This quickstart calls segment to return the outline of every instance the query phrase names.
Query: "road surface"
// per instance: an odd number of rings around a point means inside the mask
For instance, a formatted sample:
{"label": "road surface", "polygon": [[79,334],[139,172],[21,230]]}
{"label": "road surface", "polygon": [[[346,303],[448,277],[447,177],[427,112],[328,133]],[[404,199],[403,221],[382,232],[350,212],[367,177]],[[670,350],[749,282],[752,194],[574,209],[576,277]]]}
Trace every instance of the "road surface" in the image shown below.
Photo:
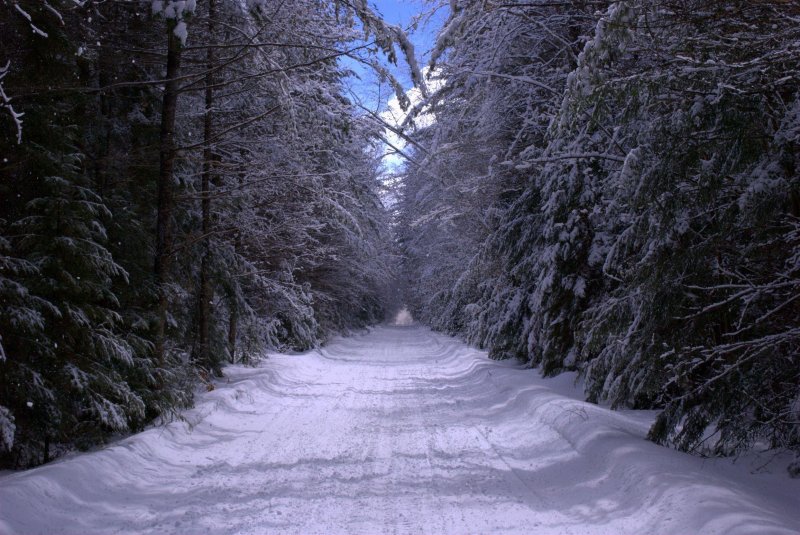
{"label": "road surface", "polygon": [[359,336],[335,340],[325,348],[300,355],[272,355],[256,368],[232,366],[214,391],[201,395],[196,408],[186,413],[186,421],[153,428],[94,452],[74,455],[43,467],[0,478],[0,532],[19,533],[489,533],[596,534],[718,533],[787,534],[800,532],[800,483],[781,473],[752,475],[746,463],[702,460],[644,441],[652,412],[615,412],[580,401],[569,376],[546,380],[512,362],[492,362],[483,353],[421,327],[381,327]]}

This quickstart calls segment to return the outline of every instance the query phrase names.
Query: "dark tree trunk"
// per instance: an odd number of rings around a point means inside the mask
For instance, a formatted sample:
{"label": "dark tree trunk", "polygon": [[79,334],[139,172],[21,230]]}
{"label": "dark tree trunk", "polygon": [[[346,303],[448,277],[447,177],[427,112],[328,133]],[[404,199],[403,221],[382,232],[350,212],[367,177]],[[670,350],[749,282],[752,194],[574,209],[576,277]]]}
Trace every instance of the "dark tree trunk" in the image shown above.
{"label": "dark tree trunk", "polygon": [[210,349],[210,337],[211,305],[213,298],[213,291],[210,274],[210,239],[212,223],[211,218],[211,195],[210,186],[212,181],[213,165],[212,136],[214,95],[213,88],[214,80],[213,71],[215,60],[213,43],[215,31],[216,1],[210,0],[208,10],[208,31],[210,43],[207,52],[205,87],[204,145],[203,154],[203,162],[201,182],[203,253],[201,264],[199,307],[198,313],[199,329],[199,338],[198,359],[201,364],[216,372],[218,367],[216,360],[211,358]]}
{"label": "dark tree trunk", "polygon": [[160,163],[158,179],[158,205],[155,260],[154,271],[158,294],[158,302],[155,347],[155,356],[158,362],[162,362],[164,358],[168,301],[167,285],[169,276],[172,242],[172,216],[174,201],[174,165],[176,156],[175,139],[175,124],[179,85],[177,78],[180,70],[181,52],[181,42],[174,32],[174,24],[171,20],[168,26],[168,41],[166,81],[163,94],[160,133]]}
{"label": "dark tree trunk", "polygon": [[228,344],[229,358],[233,364],[236,360],[235,356],[238,324],[238,313],[234,304],[231,308],[228,333]]}

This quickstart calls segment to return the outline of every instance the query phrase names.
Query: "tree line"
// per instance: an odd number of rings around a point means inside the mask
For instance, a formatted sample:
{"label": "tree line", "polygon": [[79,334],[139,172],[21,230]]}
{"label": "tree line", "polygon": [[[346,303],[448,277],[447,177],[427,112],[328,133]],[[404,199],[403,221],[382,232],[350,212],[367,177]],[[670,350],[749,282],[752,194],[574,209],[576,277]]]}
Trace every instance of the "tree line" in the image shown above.
{"label": "tree line", "polygon": [[406,122],[428,118],[413,134],[397,215],[409,298],[415,318],[488,349],[493,358],[518,358],[549,376],[576,369],[584,380],[587,399],[617,407],[659,409],[650,439],[700,454],[729,455],[756,448],[800,449],[800,3],[782,0],[632,0],[455,1],[433,51],[432,73],[443,87],[421,103]]}
{"label": "tree line", "polygon": [[389,221],[379,196],[379,128],[350,101],[343,81],[349,72],[340,58],[380,68],[380,53],[396,61],[396,47],[407,53],[408,43],[400,29],[384,23],[363,1],[180,1],[7,0],[0,9],[0,277],[0,465],[21,468],[45,462],[68,449],[89,447],[190,406],[198,380],[209,387],[226,362],[248,363],[266,348],[299,350],[315,346],[332,334],[380,321],[391,275]]}

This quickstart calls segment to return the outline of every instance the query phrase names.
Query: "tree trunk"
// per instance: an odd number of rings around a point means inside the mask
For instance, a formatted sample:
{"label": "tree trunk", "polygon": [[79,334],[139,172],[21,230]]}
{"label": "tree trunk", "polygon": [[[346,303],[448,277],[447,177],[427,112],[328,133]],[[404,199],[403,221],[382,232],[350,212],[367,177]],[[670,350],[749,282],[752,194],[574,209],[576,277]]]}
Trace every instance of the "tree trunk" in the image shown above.
{"label": "tree trunk", "polygon": [[228,333],[228,347],[230,362],[235,363],[236,361],[235,355],[237,335],[238,319],[238,313],[234,304],[231,308]]}
{"label": "tree trunk", "polygon": [[207,50],[207,57],[205,83],[205,104],[203,161],[201,182],[203,253],[201,264],[199,307],[198,313],[199,329],[199,342],[198,359],[201,364],[216,372],[218,367],[217,363],[212,361],[210,350],[210,329],[211,305],[213,298],[213,290],[210,278],[210,236],[212,223],[211,218],[211,193],[210,189],[211,177],[213,171],[212,130],[213,123],[212,110],[214,102],[213,86],[214,82],[213,70],[215,62],[213,42],[215,30],[216,0],[209,0],[208,23],[209,46]]}
{"label": "tree trunk", "polygon": [[154,271],[158,294],[158,304],[155,349],[156,362],[162,363],[164,359],[168,302],[167,286],[170,266],[172,242],[172,214],[174,202],[174,166],[176,154],[175,143],[175,123],[179,84],[176,79],[179,75],[181,56],[181,42],[174,32],[175,23],[171,20],[168,25],[168,41],[166,81],[163,94],[160,133],[160,163],[158,179],[158,205],[155,260]]}

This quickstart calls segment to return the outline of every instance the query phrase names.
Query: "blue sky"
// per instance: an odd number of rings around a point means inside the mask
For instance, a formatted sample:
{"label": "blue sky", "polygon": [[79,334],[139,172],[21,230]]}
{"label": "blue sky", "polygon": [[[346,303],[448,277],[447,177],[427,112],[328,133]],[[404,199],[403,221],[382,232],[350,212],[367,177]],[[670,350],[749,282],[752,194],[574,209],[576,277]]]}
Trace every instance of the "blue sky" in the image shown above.
{"label": "blue sky", "polygon": [[[410,24],[414,16],[426,9],[423,0],[374,0],[370,3],[383,15],[384,19],[388,22],[406,27]],[[412,36],[412,41],[418,49],[419,54],[425,52],[432,46],[435,36],[437,19],[430,23],[417,29]],[[439,13],[438,22],[441,22],[442,13]]]}
{"label": "blue sky", "polygon": [[384,16],[384,19],[392,23],[403,23],[409,21],[413,15],[420,11],[422,5],[418,2],[413,1],[383,0],[374,0],[370,3]]}
{"label": "blue sky", "polygon": [[[373,0],[369,3],[388,23],[399,25],[404,28],[409,28],[415,16],[424,11],[431,9],[424,0]],[[415,47],[420,66],[424,66],[427,62],[427,53],[434,44],[436,33],[446,15],[445,10],[439,10],[427,23],[419,25],[416,29],[409,32],[410,39]],[[371,107],[375,107],[377,103],[377,93],[374,77],[363,69],[344,61],[362,77],[361,81],[351,80],[351,88],[363,102]],[[398,67],[391,69],[394,75],[408,88],[412,86],[408,72],[408,68],[402,58],[398,58]],[[385,106],[385,99],[388,95],[388,88],[384,87],[381,93],[381,100]]]}
{"label": "blue sky", "polygon": [[[414,44],[419,65],[424,68],[428,61],[428,53],[434,44],[437,31],[447,15],[447,9],[432,10],[425,0],[371,0],[369,4],[390,24],[398,25],[407,30],[410,40]],[[361,104],[378,114],[391,113],[398,113],[394,120],[384,117],[391,122],[403,116],[397,108],[396,101],[392,109],[396,112],[388,112],[387,102],[394,96],[393,90],[385,83],[381,84],[380,89],[375,74],[369,69],[344,57],[343,64],[357,73],[361,79],[351,77],[347,82],[354,96]],[[412,88],[409,69],[401,56],[396,67],[390,67],[390,71],[408,91]],[[384,173],[391,177],[404,163],[401,156],[393,154],[387,145],[383,165]],[[415,17],[426,10],[431,16],[414,29],[410,28]],[[397,147],[402,147],[406,144],[397,136],[387,131],[387,136]],[[390,195],[383,200],[388,204],[394,204]]]}

